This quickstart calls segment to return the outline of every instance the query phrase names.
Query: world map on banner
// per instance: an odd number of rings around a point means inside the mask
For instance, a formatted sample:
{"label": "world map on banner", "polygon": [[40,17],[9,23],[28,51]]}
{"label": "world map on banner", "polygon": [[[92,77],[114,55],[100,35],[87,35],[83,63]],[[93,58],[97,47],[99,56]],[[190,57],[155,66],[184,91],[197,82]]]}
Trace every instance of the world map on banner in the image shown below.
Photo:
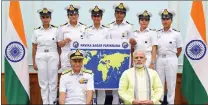
{"label": "world map on banner", "polygon": [[85,51],[85,58],[83,62],[84,64],[84,68],[90,70],[92,70],[94,74],[94,84],[96,89],[116,89],[118,88],[119,80],[123,72],[129,68],[130,64],[130,48],[129,43],[128,43],[124,40],[107,40],[101,41],[91,40],[93,41],[85,40],[78,40],[80,41],[75,41],[71,43],[76,43],[71,46],[72,50],[79,49]]}

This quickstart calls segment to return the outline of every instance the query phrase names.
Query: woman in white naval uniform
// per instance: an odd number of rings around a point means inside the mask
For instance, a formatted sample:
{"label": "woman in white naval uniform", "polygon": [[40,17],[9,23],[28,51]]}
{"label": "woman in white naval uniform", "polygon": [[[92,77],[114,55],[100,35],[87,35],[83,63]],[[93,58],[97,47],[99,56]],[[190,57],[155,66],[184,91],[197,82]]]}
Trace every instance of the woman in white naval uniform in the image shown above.
{"label": "woman in white naval uniform", "polygon": [[145,66],[150,68],[153,69],[155,68],[156,53],[157,49],[158,42],[157,41],[157,35],[156,30],[153,30],[149,28],[148,27],[150,19],[150,18],[152,15],[151,13],[146,10],[145,11],[137,13],[137,17],[139,18],[139,23],[140,25],[139,29],[134,32],[134,36],[130,40],[131,45],[134,47],[134,50],[141,49],[139,50],[144,50],[145,52],[145,54],[147,58]]}
{"label": "woman in white naval uniform", "polygon": [[157,31],[158,39],[157,59],[156,64],[156,71],[157,71],[164,86],[165,81],[166,79],[167,86],[167,90],[168,90],[167,94],[167,98],[168,104],[174,104],[175,94],[176,78],[178,67],[178,58],[181,52],[182,48],[182,38],[180,32],[176,30],[171,28],[171,25],[173,16],[175,16],[175,12],[165,9],[159,12],[160,17],[161,16],[163,27],[163,29]]}
{"label": "woman in white naval uniform", "polygon": [[40,18],[42,22],[42,26],[39,27],[34,30],[32,37],[33,49],[32,47],[33,66],[35,68],[33,69],[38,71],[38,75],[39,85],[41,89],[41,95],[43,103],[44,104],[53,104],[53,101],[56,99],[57,95],[58,69],[59,69],[58,65],[60,64],[59,59],[59,55],[58,51],[60,51],[58,47],[57,40],[57,28],[59,28],[55,26],[50,24],[51,19],[51,15],[52,11],[51,9],[43,8],[44,9],[39,9],[38,12],[40,14]]}
{"label": "woman in white naval uniform", "polygon": [[83,39],[83,34],[86,27],[86,25],[85,25],[80,22],[78,22],[79,14],[79,12],[80,6],[76,5],[72,5],[72,4],[70,5],[66,7],[65,8],[66,12],[67,10],[68,19],[69,17],[69,22],[66,23],[60,26],[62,27],[59,28],[58,35],[58,44],[60,48],[61,46],[61,67],[62,69],[60,70],[64,70],[68,68],[71,68],[69,61],[67,58],[67,56],[71,49],[70,48],[70,44],[71,40],[82,39]]}
{"label": "woman in white naval uniform", "polygon": [[[84,39],[98,40],[102,40],[110,38],[109,37],[109,28],[108,28],[101,24],[102,17],[104,12],[104,9],[101,9],[97,6],[93,7],[95,8],[90,8],[89,11],[91,14],[91,18],[93,21],[93,25],[88,27],[89,28],[86,28],[84,36]],[[104,94],[105,90],[97,90],[98,92],[98,94],[96,94],[97,96],[96,95],[97,99],[97,104],[104,104],[105,100],[105,95],[101,94],[103,93],[100,94],[100,92],[103,92]]]}
{"label": "woman in white naval uniform", "polygon": [[[131,24],[127,21],[125,20],[126,12],[129,11],[129,7],[123,3],[118,3],[120,4],[115,4],[114,3],[113,8],[115,11],[115,21],[111,23],[110,23],[108,27],[110,28],[110,39],[124,39],[129,40],[129,39],[133,34],[133,29],[132,24]],[[112,104],[119,104],[119,99],[118,90],[112,90],[113,99]],[[101,91],[97,93],[101,95],[103,96],[101,97],[105,97],[105,91]],[[104,100],[105,102],[105,98],[103,98],[102,101]]]}

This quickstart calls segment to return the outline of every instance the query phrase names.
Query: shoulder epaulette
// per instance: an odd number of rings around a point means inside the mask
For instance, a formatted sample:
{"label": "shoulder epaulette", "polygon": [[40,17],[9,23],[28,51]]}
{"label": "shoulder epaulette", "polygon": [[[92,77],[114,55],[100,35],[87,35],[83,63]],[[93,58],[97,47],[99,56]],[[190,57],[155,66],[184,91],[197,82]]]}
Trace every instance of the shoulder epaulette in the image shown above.
{"label": "shoulder epaulette", "polygon": [[104,25],[102,25],[102,27],[109,28],[108,26]]}
{"label": "shoulder epaulette", "polygon": [[51,24],[52,27],[57,28],[58,28],[58,26],[52,25]]}
{"label": "shoulder epaulette", "polygon": [[41,26],[40,26],[36,28],[33,29],[36,30],[41,28]]}
{"label": "shoulder epaulette", "polygon": [[138,30],[134,30],[134,32],[138,32]]}
{"label": "shoulder epaulette", "polygon": [[149,29],[152,31],[156,31],[156,29]]}
{"label": "shoulder epaulette", "polygon": [[86,25],[80,22],[78,23],[85,26],[86,26]]}
{"label": "shoulder epaulette", "polygon": [[115,23],[115,21],[112,22],[107,25],[109,25]]}
{"label": "shoulder epaulette", "polygon": [[61,25],[59,26],[64,26],[68,24],[68,21],[67,23]]}
{"label": "shoulder epaulette", "polygon": [[72,71],[73,70],[64,70],[62,73],[62,75],[66,74]]}
{"label": "shoulder epaulette", "polygon": [[87,29],[88,29],[92,27],[92,24],[91,26],[84,28]]}
{"label": "shoulder epaulette", "polygon": [[83,72],[86,73],[92,74],[93,72],[90,70],[88,70],[84,69]]}
{"label": "shoulder epaulette", "polygon": [[162,30],[163,29],[159,29],[158,31],[157,29],[157,32]]}
{"label": "shoulder epaulette", "polygon": [[128,24],[132,25],[134,24],[132,24],[127,21],[125,22]]}
{"label": "shoulder epaulette", "polygon": [[175,29],[172,30],[179,32],[181,32]]}

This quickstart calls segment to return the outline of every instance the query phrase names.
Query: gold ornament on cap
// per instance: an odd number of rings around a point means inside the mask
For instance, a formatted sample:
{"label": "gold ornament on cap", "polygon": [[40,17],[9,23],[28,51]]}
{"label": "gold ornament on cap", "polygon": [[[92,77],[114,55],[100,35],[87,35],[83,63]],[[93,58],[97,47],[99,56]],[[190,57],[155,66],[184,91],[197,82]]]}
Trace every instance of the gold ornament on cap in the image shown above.
{"label": "gold ornament on cap", "polygon": [[149,15],[146,9],[143,14],[143,16],[148,16]]}
{"label": "gold ornament on cap", "polygon": [[76,50],[75,55],[80,55],[82,54],[78,51],[80,50]]}
{"label": "gold ornament on cap", "polygon": [[94,11],[96,12],[100,11],[99,10],[98,6],[95,6]]}
{"label": "gold ornament on cap", "polygon": [[69,8],[69,10],[73,11],[74,9],[73,5],[70,5]]}
{"label": "gold ornament on cap", "polygon": [[42,12],[44,13],[48,13],[48,9],[47,8],[43,8]]}
{"label": "gold ornament on cap", "polygon": [[119,9],[123,9],[124,7],[123,3],[120,3],[118,7]]}
{"label": "gold ornament on cap", "polygon": [[164,9],[163,13],[164,15],[168,15],[169,11],[168,13],[167,9]]}

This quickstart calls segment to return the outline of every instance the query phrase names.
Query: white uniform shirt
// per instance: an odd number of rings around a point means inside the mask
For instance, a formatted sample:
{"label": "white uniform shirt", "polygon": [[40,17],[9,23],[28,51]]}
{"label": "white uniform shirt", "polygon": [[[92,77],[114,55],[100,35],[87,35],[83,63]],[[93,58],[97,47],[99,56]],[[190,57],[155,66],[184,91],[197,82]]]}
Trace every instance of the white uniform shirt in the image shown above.
{"label": "white uniform shirt", "polygon": [[157,35],[156,31],[154,31],[148,28],[146,28],[142,33],[140,30],[136,30],[134,33],[133,37],[134,37],[137,43],[135,47],[135,51],[137,49],[144,49],[147,54],[151,54],[152,50],[152,46],[154,45],[158,45],[157,36]]}
{"label": "white uniform shirt", "polygon": [[[83,39],[84,29],[85,31],[86,26],[79,22],[78,23],[74,28],[70,23],[67,23],[63,25],[59,28],[58,35],[58,42],[64,40],[66,38],[71,38],[73,40],[79,39]],[[67,43],[63,48],[62,46],[62,51],[70,51],[70,43]]]}
{"label": "white uniform shirt", "polygon": [[110,39],[129,39],[132,35],[133,37],[133,30],[132,25],[128,22],[124,20],[123,21],[119,26],[115,21],[109,24],[110,32]]}
{"label": "white uniform shirt", "polygon": [[97,29],[93,26],[91,26],[87,28],[86,28],[84,36],[85,39],[93,39],[97,40],[108,39],[109,37],[109,28],[108,28],[103,25],[102,25]]}
{"label": "white uniform shirt", "polygon": [[57,30],[58,28],[52,25],[50,25],[48,29],[44,29],[43,26],[41,26],[35,29],[32,36],[32,43],[37,44],[37,51],[40,50],[46,50],[57,51]]}
{"label": "white uniform shirt", "polygon": [[[86,104],[86,96],[87,90],[93,90],[94,92],[94,81],[92,72],[88,70],[84,70],[79,73],[80,74],[75,74],[72,70],[68,70],[63,72],[60,79],[60,83],[59,92],[65,92],[66,94],[65,104]],[[83,82],[86,81],[85,83]],[[82,81],[83,80],[85,81]]]}
{"label": "white uniform shirt", "polygon": [[175,55],[177,52],[177,48],[183,47],[182,46],[182,38],[180,32],[179,32],[174,29],[171,28],[166,32],[162,29],[158,31],[157,30],[158,44],[158,52],[157,50],[158,55]]}

